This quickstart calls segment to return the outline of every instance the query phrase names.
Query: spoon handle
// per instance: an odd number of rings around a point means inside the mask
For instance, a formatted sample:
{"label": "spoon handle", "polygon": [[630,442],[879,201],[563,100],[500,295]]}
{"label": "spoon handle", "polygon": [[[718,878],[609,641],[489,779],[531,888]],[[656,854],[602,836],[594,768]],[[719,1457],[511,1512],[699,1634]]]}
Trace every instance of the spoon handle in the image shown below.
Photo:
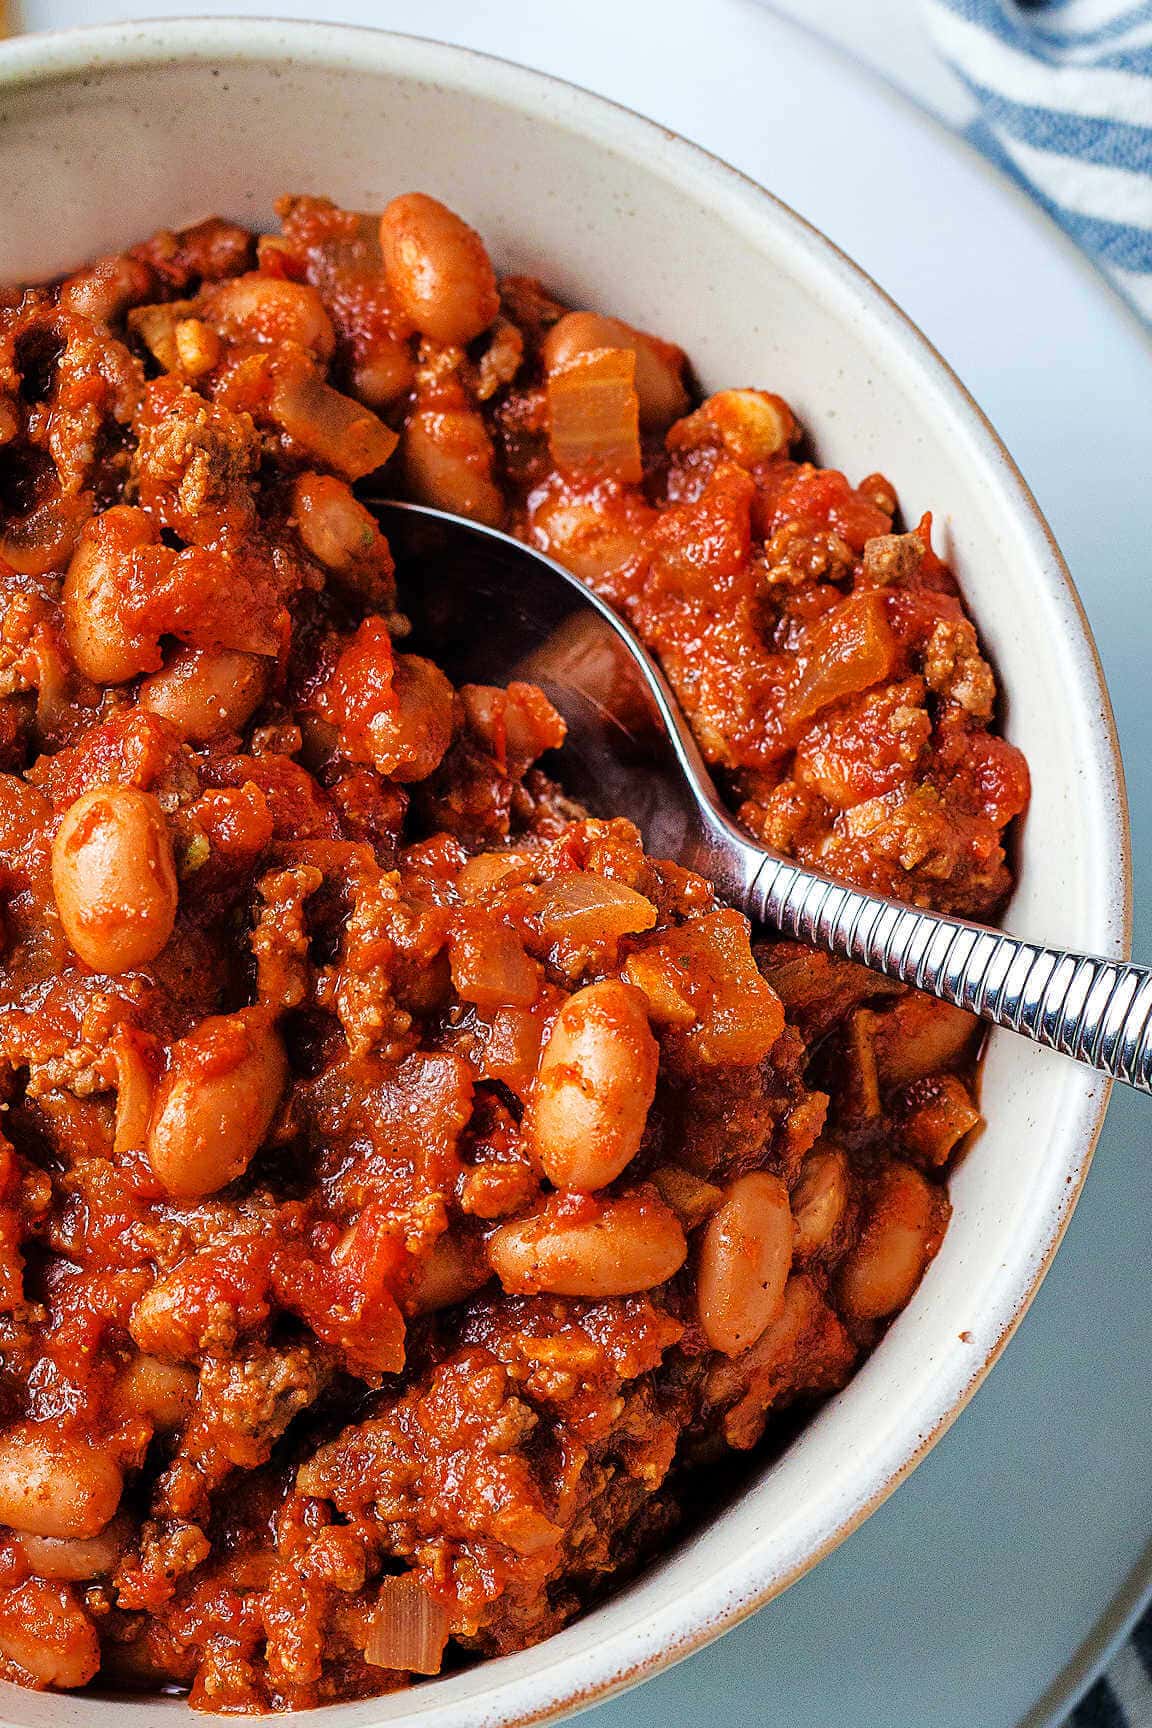
{"label": "spoon handle", "polygon": [[978,924],[914,908],[848,888],[785,861],[769,858],[751,883],[745,911],[790,937],[820,947],[908,984],[1056,1050],[1147,1093],[1152,1093],[1152,969],[1030,943]]}

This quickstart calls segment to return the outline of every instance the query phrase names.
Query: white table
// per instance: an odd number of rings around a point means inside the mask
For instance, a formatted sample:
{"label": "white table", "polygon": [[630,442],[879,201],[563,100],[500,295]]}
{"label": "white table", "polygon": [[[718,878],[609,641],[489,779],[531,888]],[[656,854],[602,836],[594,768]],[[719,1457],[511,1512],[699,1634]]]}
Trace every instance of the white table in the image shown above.
{"label": "white table", "polygon": [[961,84],[940,61],[925,30],[918,0],[773,0],[773,9],[791,17],[849,51],[922,103],[954,122],[968,115],[970,102]]}

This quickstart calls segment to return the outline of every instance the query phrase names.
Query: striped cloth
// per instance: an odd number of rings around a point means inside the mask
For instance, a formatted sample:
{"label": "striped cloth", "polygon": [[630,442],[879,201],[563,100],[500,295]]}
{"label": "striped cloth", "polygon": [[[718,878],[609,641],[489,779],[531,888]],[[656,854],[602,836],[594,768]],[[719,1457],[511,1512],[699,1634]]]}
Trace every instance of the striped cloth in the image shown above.
{"label": "striped cloth", "polygon": [[1103,1676],[1095,1682],[1064,1724],[1064,1728],[1147,1728],[1152,1722],[1152,1612],[1146,1612],[1127,1642],[1121,1646]]}
{"label": "striped cloth", "polygon": [[926,0],[930,26],[940,49],[972,94],[975,112],[968,136],[1023,184],[1108,275],[1144,318],[1152,322],[1152,0]]}
{"label": "striped cloth", "polygon": [[[1108,276],[1144,318],[1152,323],[1152,0],[933,0],[924,0],[936,43],[968,89],[974,108],[967,132],[974,143],[1024,185]],[[1152,1609],[1147,1610],[1106,1670],[1076,1706],[1063,1728],[1152,1728]]]}

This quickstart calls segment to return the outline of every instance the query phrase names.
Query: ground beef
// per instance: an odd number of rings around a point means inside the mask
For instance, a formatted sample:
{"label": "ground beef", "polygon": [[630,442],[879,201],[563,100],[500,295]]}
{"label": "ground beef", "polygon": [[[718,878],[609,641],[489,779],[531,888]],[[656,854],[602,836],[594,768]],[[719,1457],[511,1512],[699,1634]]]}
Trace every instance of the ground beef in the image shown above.
{"label": "ground beef", "polygon": [[232,1713],[299,1708],[396,1689],[440,1668],[541,1640],[646,1562],[732,1477],[726,1454],[774,1445],[847,1377],[911,1296],[948,1223],[947,1173],[978,1117],[972,1018],[796,944],[761,942],[700,876],[647,855],[626,811],[594,820],[564,794],[563,719],[534,685],[460,687],[408,646],[390,550],[351,484],[361,478],[509,529],[558,557],[627,615],[660,659],[734,808],[777,850],[899,899],[991,917],[1010,885],[1004,831],[1027,804],[1026,766],[994,726],[996,683],[927,519],[901,533],[893,488],[878,474],[857,485],[796,455],[801,428],[782,399],[758,388],[696,398],[679,348],[598,313],[568,310],[528,277],[497,283],[479,237],[436,202],[412,193],[370,218],[308,196],[285,200],[275,236],[212,219],[6,300],[0,314],[0,1473],[0,1675],[32,1686],[183,1687],[195,1707]]}

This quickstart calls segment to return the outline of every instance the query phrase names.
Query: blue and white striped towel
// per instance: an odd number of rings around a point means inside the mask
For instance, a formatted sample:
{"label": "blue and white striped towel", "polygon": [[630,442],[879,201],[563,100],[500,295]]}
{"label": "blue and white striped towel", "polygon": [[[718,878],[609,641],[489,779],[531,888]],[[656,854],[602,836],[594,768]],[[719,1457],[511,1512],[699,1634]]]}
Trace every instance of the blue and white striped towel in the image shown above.
{"label": "blue and white striped towel", "polygon": [[968,136],[1023,183],[1114,282],[1145,319],[1152,321],[1152,0],[944,0],[927,0],[929,21],[938,46],[968,88],[976,108]]}
{"label": "blue and white striped towel", "polygon": [[[971,140],[1022,183],[1098,264],[1145,319],[1152,323],[1152,0],[929,0],[924,0],[939,49],[962,79],[974,103],[968,131]],[[1078,1704],[1063,1728],[1152,1728],[1152,1611],[1149,1607],[1108,1668]]]}
{"label": "blue and white striped towel", "polygon": [[1152,1620],[1147,1615],[1138,1625],[1129,1641],[1122,1646],[1105,1673],[1092,1687],[1069,1717],[1063,1728],[1146,1728],[1152,1721]]}

